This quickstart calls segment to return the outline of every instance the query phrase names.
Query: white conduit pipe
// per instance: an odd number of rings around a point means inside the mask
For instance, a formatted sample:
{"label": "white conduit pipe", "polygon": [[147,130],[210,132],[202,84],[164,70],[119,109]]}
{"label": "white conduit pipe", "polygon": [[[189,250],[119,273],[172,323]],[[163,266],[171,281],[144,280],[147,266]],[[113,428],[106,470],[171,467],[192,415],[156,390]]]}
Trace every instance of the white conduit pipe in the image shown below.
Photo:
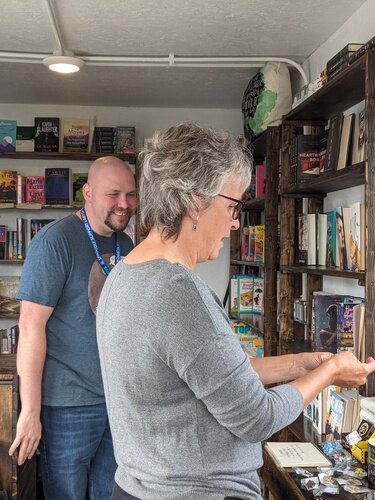
{"label": "white conduit pipe", "polygon": [[[302,77],[305,86],[308,84],[308,79],[303,67],[291,59],[282,57],[258,56],[209,57],[183,56],[178,56],[171,54],[168,56],[145,56],[141,57],[135,56],[76,56],[83,60],[87,66],[142,67],[191,67],[214,68],[232,68],[259,67],[268,62],[282,62],[297,69]],[[0,52],[0,61],[5,62],[32,63],[42,63],[44,58],[49,57],[49,54],[14,53],[10,52]]]}

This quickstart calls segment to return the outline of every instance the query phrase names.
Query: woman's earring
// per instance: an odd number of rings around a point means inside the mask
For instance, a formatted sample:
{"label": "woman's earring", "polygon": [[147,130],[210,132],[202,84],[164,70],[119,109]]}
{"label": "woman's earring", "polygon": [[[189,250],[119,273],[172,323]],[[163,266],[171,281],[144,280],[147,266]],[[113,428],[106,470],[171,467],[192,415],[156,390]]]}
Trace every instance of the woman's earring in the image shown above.
{"label": "woman's earring", "polygon": [[196,230],[197,228],[197,222],[193,222],[192,227],[193,230]]}

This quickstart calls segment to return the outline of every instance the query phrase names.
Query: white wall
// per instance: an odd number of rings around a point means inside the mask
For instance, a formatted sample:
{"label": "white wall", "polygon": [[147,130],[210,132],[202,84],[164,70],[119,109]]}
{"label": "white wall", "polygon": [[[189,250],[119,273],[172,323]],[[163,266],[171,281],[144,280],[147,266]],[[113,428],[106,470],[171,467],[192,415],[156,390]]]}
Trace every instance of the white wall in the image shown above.
{"label": "white wall", "polygon": [[[142,145],[144,137],[150,137],[157,128],[162,130],[184,121],[195,121],[201,124],[217,129],[227,130],[234,135],[242,134],[242,120],[239,103],[238,109],[231,110],[223,109],[191,109],[169,108],[139,108],[68,106],[37,105],[21,104],[0,104],[0,118],[15,119],[19,125],[34,125],[34,116],[54,116],[62,118],[84,118],[95,119],[98,126],[132,125],[136,127],[136,143],[138,147]],[[197,272],[215,291],[223,300],[229,277],[229,241],[228,239],[217,261],[197,265]],[[29,171],[36,175],[43,175],[44,169],[51,162],[31,160],[17,160],[9,161],[1,160],[0,169],[13,169],[25,174]],[[0,224],[7,223],[7,219],[24,216],[31,219],[31,215],[12,211],[15,213],[0,214]],[[52,218],[65,215],[63,212],[53,213],[43,211],[43,215],[32,215],[38,217]],[[80,171],[82,162],[66,162],[66,166],[71,166],[73,170]],[[13,274],[18,272],[15,266],[6,266],[10,268],[2,274]],[[85,166],[90,165],[86,161]]]}

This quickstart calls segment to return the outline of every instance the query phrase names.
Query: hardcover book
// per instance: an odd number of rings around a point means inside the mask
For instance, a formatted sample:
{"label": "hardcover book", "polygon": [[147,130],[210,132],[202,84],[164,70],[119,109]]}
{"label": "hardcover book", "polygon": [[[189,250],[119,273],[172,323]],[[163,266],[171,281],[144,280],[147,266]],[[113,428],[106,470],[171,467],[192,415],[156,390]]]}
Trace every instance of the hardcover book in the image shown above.
{"label": "hardcover book", "polygon": [[340,139],[340,144],[338,158],[336,168],[338,170],[345,168],[348,165],[350,156],[350,150],[352,142],[353,128],[354,119],[355,115],[353,114],[343,115],[341,132]]}
{"label": "hardcover book", "polygon": [[350,205],[350,256],[349,263],[351,271],[359,271],[365,269],[365,207],[363,203],[357,202]]}
{"label": "hardcover book", "polygon": [[254,277],[253,282],[253,312],[261,314],[263,312],[263,308],[264,286],[264,278]]}
{"label": "hardcover book", "polygon": [[72,173],[72,201],[73,205],[77,205],[80,206],[84,204],[84,199],[82,191],[82,187],[87,183],[88,175],[87,171],[86,173]]}
{"label": "hardcover book", "polygon": [[334,267],[337,265],[336,256],[337,239],[336,236],[337,232],[336,231],[336,210],[332,210],[327,213],[327,239],[326,262],[326,267]]}
{"label": "hardcover book", "polygon": [[45,181],[44,176],[25,176],[25,203],[33,203],[44,204],[45,200],[45,192],[44,185]]}
{"label": "hardcover book", "polygon": [[63,152],[87,152],[89,145],[90,119],[63,119]]}
{"label": "hardcover book", "polygon": [[35,117],[35,152],[59,152],[59,142],[60,120],[59,118]]}
{"label": "hardcover book", "polygon": [[0,225],[0,259],[4,261],[7,257],[7,234],[8,230],[6,225]]}
{"label": "hardcover book", "polygon": [[17,172],[15,171],[0,170],[0,203],[11,203],[15,204],[17,201]]}
{"label": "hardcover book", "polygon": [[300,214],[298,219],[299,229],[299,242],[298,263],[305,265],[316,265],[316,230],[317,218],[316,214]]}
{"label": "hardcover book", "polygon": [[16,292],[18,288],[20,280],[20,276],[0,276],[0,317],[5,318],[13,318],[19,315],[20,311],[20,302],[16,298]]}
{"label": "hardcover book", "polygon": [[131,154],[135,152],[135,127],[129,126],[120,126],[115,128],[115,152],[123,154]]}
{"label": "hardcover book", "polygon": [[16,136],[17,122],[13,120],[0,120],[0,153],[12,153],[16,151]]}
{"label": "hardcover book", "polygon": [[44,227],[48,224],[54,221],[56,219],[31,219],[30,222],[30,239],[31,239]]}
{"label": "hardcover book", "polygon": [[266,180],[266,165],[264,164],[259,164],[261,165],[256,165],[255,170],[255,174],[256,198],[265,198]]}
{"label": "hardcover book", "polygon": [[324,168],[324,172],[329,171],[335,171],[338,159],[340,143],[342,120],[342,114],[337,114],[331,118],[328,131],[327,145],[325,161]]}
{"label": "hardcover book", "polygon": [[45,199],[46,205],[69,205],[71,198],[70,194],[71,188],[71,171],[69,167],[63,167],[59,168],[45,168]]}

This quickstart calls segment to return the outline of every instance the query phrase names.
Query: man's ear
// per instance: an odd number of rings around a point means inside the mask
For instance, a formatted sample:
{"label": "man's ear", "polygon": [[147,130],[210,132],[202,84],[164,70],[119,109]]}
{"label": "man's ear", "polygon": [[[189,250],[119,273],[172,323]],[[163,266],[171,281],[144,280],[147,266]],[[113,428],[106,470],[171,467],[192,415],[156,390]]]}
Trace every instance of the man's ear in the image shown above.
{"label": "man's ear", "polygon": [[89,184],[87,183],[85,183],[82,187],[82,193],[84,197],[85,201],[87,201],[91,200],[91,188]]}

